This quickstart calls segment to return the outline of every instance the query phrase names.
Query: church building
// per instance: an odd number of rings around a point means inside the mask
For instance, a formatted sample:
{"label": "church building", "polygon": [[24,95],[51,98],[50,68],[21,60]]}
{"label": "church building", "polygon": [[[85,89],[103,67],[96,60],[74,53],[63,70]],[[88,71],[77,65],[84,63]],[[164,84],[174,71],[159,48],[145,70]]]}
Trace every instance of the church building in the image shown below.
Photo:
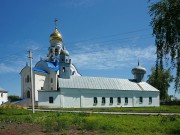
{"label": "church building", "polygon": [[[69,52],[67,50],[63,45],[63,41],[62,36],[58,31],[57,25],[55,25],[54,32],[50,36],[50,47],[48,48],[49,54],[48,52],[47,58],[43,59],[36,63],[33,69],[33,85],[35,101],[38,103],[38,106],[54,107],[71,108],[82,108],[89,107],[87,108],[96,107],[138,107],[159,106],[159,90],[158,90],[149,84],[143,81],[144,75],[146,72],[146,68],[141,67],[138,62],[138,66],[132,69],[133,79],[108,78],[98,77],[91,77],[81,76],[81,75],[71,61]],[[30,68],[27,63],[26,66],[22,69],[20,73],[21,77],[21,94],[22,98],[31,98],[31,87]]]}

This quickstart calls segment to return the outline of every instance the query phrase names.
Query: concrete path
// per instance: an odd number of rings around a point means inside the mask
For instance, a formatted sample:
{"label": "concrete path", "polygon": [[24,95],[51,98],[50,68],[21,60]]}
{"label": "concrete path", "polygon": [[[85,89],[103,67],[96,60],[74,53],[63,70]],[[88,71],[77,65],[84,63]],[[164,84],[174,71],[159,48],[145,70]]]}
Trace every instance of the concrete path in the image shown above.
{"label": "concrete path", "polygon": [[180,115],[180,113],[156,113],[142,112],[102,112],[88,111],[73,111],[59,110],[51,110],[39,109],[35,109],[35,111],[46,112],[59,112],[74,113],[86,113],[101,114],[105,114],[120,115]]}

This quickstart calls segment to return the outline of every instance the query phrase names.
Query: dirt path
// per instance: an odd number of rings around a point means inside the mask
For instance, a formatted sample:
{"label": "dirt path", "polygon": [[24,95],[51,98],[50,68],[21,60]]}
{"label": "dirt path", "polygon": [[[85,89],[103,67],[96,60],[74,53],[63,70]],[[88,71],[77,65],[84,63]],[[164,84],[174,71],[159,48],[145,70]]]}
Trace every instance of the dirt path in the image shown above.
{"label": "dirt path", "polygon": [[59,132],[46,132],[46,130],[42,125],[30,123],[15,122],[9,123],[11,122],[0,122],[0,135],[97,135],[99,134],[95,131],[87,131],[79,130],[74,128],[66,130]]}

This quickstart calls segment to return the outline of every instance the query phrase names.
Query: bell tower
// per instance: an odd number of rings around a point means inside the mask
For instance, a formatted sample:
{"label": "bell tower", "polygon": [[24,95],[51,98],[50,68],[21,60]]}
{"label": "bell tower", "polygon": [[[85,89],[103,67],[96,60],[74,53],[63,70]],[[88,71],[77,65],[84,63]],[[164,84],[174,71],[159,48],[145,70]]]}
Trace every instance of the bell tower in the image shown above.
{"label": "bell tower", "polygon": [[[48,56],[47,61],[51,61],[52,57],[57,58],[60,54],[62,48],[62,44],[63,40],[62,39],[62,35],[58,32],[57,21],[59,20],[55,19],[54,24],[55,22],[55,27],[54,31],[50,36],[50,47],[48,48],[49,52]],[[53,61],[56,60],[55,58]]]}
{"label": "bell tower", "polygon": [[59,77],[62,78],[68,78],[66,79],[70,78],[70,71],[71,59],[69,59],[69,53],[64,46],[60,53],[60,58],[59,62],[60,60],[59,71]]}

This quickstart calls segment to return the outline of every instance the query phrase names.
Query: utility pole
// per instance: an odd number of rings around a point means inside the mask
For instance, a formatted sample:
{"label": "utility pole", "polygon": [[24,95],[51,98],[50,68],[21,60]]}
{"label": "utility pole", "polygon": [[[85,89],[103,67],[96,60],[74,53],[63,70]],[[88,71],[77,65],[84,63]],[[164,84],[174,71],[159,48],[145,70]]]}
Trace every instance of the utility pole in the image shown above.
{"label": "utility pole", "polygon": [[27,51],[29,52],[30,66],[30,72],[31,86],[31,91],[32,89],[31,93],[32,105],[32,112],[35,113],[34,104],[34,91],[33,78],[32,65],[32,59],[33,59],[31,50]]}

